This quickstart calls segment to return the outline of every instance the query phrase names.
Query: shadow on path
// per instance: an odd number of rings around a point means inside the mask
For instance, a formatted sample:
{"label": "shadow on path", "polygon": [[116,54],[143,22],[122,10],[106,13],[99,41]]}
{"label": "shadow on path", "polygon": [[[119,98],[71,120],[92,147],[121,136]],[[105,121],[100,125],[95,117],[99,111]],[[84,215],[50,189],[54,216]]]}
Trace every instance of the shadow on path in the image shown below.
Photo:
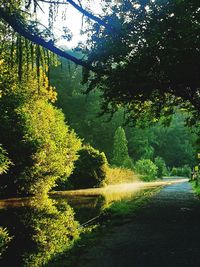
{"label": "shadow on path", "polygon": [[165,267],[181,267],[185,266],[190,267],[200,267],[200,202],[193,192],[190,184],[186,181],[179,183],[170,185],[161,190],[147,205],[139,210],[131,222],[114,228],[112,233],[108,234],[97,246],[91,249],[82,259],[78,267],[149,267],[154,266]]}

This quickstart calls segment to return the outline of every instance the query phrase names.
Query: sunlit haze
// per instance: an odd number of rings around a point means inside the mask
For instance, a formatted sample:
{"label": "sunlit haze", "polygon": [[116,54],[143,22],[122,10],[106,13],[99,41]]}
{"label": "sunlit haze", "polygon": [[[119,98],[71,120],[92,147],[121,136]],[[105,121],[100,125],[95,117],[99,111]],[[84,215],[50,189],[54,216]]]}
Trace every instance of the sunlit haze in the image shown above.
{"label": "sunlit haze", "polygon": [[[84,42],[86,40],[86,36],[80,34],[80,32],[82,24],[82,13],[81,13],[73,7],[70,5],[67,6],[66,15],[66,20],[62,20],[62,14],[64,10],[64,6],[60,5],[58,9],[58,14],[54,23],[54,32],[56,36],[57,40],[57,44],[60,46],[67,46],[68,48],[72,48],[76,46],[80,41]],[[39,8],[36,15],[36,16],[40,23],[42,23],[44,26],[48,27],[48,20],[49,10],[48,12],[49,5],[42,2],[41,6],[42,12]],[[100,2],[99,0],[97,1],[91,1],[90,8],[91,12],[95,14],[100,14],[101,12],[101,7]],[[60,37],[63,33],[62,29],[64,26],[68,27],[72,33],[73,35],[72,40],[70,41],[65,40],[60,38]]]}

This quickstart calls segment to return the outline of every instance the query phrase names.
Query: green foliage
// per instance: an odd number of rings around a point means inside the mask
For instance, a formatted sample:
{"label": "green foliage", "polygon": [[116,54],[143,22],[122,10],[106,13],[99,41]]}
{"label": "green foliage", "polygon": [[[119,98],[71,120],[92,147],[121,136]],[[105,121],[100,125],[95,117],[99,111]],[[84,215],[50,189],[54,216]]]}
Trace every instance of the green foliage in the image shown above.
{"label": "green foliage", "polygon": [[[74,132],[69,130],[65,123],[63,114],[59,110],[55,109],[52,105],[43,101],[38,101],[25,106],[23,110],[23,115],[25,115],[25,120],[27,128],[25,140],[27,142],[37,144],[35,153],[32,156],[33,164],[27,171],[26,169],[24,178],[26,179],[29,192],[33,193],[37,193],[41,191],[46,192],[55,185],[55,181],[61,176],[67,177],[71,174],[73,167],[73,163],[77,158],[76,152],[80,147],[80,140],[76,136]],[[36,115],[40,113],[40,116]]]}
{"label": "green foliage", "polygon": [[73,172],[69,179],[70,183],[72,184],[75,189],[87,188],[96,187],[102,186],[106,177],[107,160],[105,155],[103,152],[101,153],[96,149],[90,146],[84,146],[79,152],[79,157],[77,161],[75,163],[75,167]]}
{"label": "green foliage", "polygon": [[3,251],[4,253],[7,248],[8,244],[12,239],[12,237],[10,237],[8,232],[7,229],[0,227],[0,258],[2,257]]}
{"label": "green foliage", "polygon": [[156,165],[150,160],[146,159],[141,159],[136,162],[135,167],[136,172],[141,175],[141,179],[144,181],[151,181],[156,179],[157,177],[157,173],[158,169]]}
{"label": "green foliage", "polygon": [[[57,179],[61,176],[69,176],[73,168],[73,162],[77,159],[76,152],[80,147],[81,143],[74,132],[70,130],[66,124],[64,116],[61,111],[55,108],[50,102],[55,102],[56,94],[53,88],[49,86],[47,78],[41,68],[40,71],[40,79],[39,82],[34,71],[30,71],[28,79],[23,80],[19,83],[16,77],[7,72],[3,75],[7,67],[4,61],[1,61],[0,67],[0,90],[2,89],[2,96],[0,99],[0,136],[2,144],[8,153],[8,155],[13,164],[5,175],[4,173],[0,181],[0,188],[2,193],[13,194],[19,193],[24,194],[31,194],[46,193],[54,186]],[[2,83],[5,87],[1,88]]]}
{"label": "green foliage", "polygon": [[[111,120],[107,122],[109,117],[105,114],[100,117],[96,117],[100,112],[101,94],[99,91],[93,92],[86,96],[80,92],[85,88],[80,84],[81,76],[81,69],[74,66],[67,61],[62,61],[62,68],[58,67],[51,69],[51,81],[52,85],[56,86],[58,93],[58,100],[55,104],[63,110],[70,124],[75,130],[81,138],[84,138],[85,142],[90,144],[100,150],[105,152],[109,162],[111,162],[113,157],[113,137],[117,128],[123,124],[123,110],[121,107],[113,116]],[[142,158],[153,160],[156,156],[161,156],[165,161],[167,166],[181,166],[187,164],[194,165],[196,136],[189,128],[184,125],[184,121],[186,118],[186,114],[183,110],[177,109],[172,119],[171,123],[167,127],[162,124],[167,120],[162,116],[161,123],[156,123],[150,127],[148,119],[138,121],[136,127],[124,127],[128,143],[128,149],[130,158],[136,161]],[[176,151],[176,157],[174,157],[174,151]],[[129,124],[133,124],[131,120]]]}
{"label": "green foliage", "polygon": [[154,161],[154,162],[157,167],[157,176],[158,178],[162,178],[163,176],[167,175],[167,168],[164,160],[160,157],[156,157]]}
{"label": "green foliage", "polygon": [[182,167],[173,167],[170,173],[171,176],[175,176],[186,177],[191,178],[191,172],[192,172],[190,167],[186,165]]}
{"label": "green foliage", "polygon": [[199,110],[200,97],[198,92],[199,76],[197,65],[200,60],[199,45],[198,38],[200,31],[196,24],[199,19],[199,5],[198,1],[188,1],[184,0],[178,1],[168,0],[170,1],[137,1],[137,8],[134,7],[134,1],[121,1],[117,4],[108,4],[104,10],[103,18],[107,20],[114,29],[115,34],[108,34],[108,29],[94,26],[93,33],[90,37],[90,41],[92,49],[87,51],[87,59],[96,66],[101,66],[109,73],[99,72],[90,76],[89,82],[90,90],[97,88],[101,89],[104,99],[104,103],[103,107],[105,111],[115,111],[119,105],[126,107],[127,117],[131,120],[135,121],[150,112],[149,118],[153,121],[158,119],[162,115],[167,116],[173,113],[174,106],[182,107],[192,111],[193,119],[194,124],[199,118]]}
{"label": "green foliage", "polygon": [[9,167],[12,163],[11,162],[7,156],[7,154],[5,150],[3,149],[1,145],[0,146],[0,175],[4,173],[6,173],[9,168]]}
{"label": "green foliage", "polygon": [[130,163],[128,151],[128,144],[125,133],[124,129],[120,126],[121,127],[118,127],[116,131],[115,130],[113,149],[113,157],[111,162],[114,166],[123,167],[125,164],[130,166]]}
{"label": "green foliage", "polygon": [[127,169],[133,170],[134,169],[134,165],[132,159],[129,157],[128,157],[124,160],[123,165],[123,167]]}

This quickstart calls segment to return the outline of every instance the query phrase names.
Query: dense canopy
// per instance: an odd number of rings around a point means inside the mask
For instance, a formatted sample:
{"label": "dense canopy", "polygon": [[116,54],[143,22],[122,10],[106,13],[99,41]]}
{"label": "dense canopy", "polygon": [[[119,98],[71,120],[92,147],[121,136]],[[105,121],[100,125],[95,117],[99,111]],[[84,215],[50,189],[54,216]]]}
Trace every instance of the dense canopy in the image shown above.
{"label": "dense canopy", "polygon": [[[32,0],[28,1],[10,1],[3,3],[0,12],[2,18],[16,31],[28,39],[43,46],[61,56],[69,59],[93,72],[84,77],[89,81],[89,90],[99,87],[102,91],[104,102],[102,106],[104,111],[115,111],[119,105],[127,108],[128,117],[134,116],[135,119],[144,110],[150,110],[154,118],[159,117],[160,113],[169,114],[172,110],[174,105],[183,106],[193,112],[193,118],[199,116],[200,104],[199,79],[200,75],[200,45],[199,41],[200,27],[200,11],[198,1],[175,0],[157,1],[150,0],[142,1],[102,1],[102,11],[99,17],[86,10],[92,1],[77,1],[57,1]],[[52,6],[59,8],[64,5],[71,5],[83,14],[87,20],[87,26],[85,30],[88,36],[88,42],[80,47],[82,53],[86,54],[86,60],[79,59],[56,47],[53,37],[53,27],[45,31],[39,31],[39,25],[25,14],[27,8],[30,13],[39,10],[43,2],[48,3],[50,20],[56,18]]]}

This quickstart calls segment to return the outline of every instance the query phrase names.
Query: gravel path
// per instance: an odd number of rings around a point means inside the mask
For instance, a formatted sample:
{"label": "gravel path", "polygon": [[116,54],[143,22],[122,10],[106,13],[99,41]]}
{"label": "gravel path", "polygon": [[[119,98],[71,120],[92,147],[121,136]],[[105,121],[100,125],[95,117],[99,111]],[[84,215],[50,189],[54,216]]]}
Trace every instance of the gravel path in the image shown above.
{"label": "gravel path", "polygon": [[114,227],[111,232],[104,237],[97,246],[89,250],[81,259],[78,267],[149,267],[154,266],[165,267],[184,267],[182,266],[200,267],[200,202],[195,196],[189,183],[187,181],[167,186],[156,195],[152,199],[147,205],[139,210],[136,215],[128,222],[120,226]]}

